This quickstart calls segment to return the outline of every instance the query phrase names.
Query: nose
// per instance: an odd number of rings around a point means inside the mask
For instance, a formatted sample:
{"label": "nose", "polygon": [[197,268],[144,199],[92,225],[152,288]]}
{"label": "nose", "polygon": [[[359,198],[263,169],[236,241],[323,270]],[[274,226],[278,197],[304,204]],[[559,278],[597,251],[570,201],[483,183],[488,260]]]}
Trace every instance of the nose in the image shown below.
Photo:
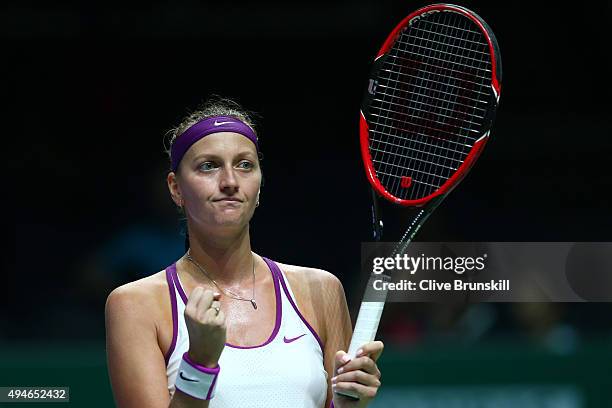
{"label": "nose", "polygon": [[231,194],[235,193],[238,189],[238,183],[236,175],[234,169],[230,166],[224,168],[220,175],[219,186],[220,190],[226,193]]}

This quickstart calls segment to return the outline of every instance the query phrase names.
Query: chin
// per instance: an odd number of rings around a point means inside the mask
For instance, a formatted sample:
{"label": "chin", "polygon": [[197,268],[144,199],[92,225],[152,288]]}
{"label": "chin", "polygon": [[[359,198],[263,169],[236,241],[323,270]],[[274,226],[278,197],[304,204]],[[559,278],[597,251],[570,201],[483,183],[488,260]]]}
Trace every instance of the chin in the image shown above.
{"label": "chin", "polygon": [[215,222],[218,226],[223,227],[236,227],[241,226],[245,224],[245,220],[242,214],[223,214],[215,217]]}

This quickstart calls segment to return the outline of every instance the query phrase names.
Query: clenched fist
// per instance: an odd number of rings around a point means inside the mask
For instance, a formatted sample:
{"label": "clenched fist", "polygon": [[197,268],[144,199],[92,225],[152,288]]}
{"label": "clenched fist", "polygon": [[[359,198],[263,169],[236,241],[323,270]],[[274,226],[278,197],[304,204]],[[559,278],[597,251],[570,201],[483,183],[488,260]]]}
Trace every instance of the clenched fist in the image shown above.
{"label": "clenched fist", "polygon": [[188,355],[193,361],[206,367],[213,368],[217,366],[221,354],[225,345],[226,335],[225,315],[220,309],[220,294],[198,286],[192,290],[187,302],[184,315],[189,337],[189,345]]}

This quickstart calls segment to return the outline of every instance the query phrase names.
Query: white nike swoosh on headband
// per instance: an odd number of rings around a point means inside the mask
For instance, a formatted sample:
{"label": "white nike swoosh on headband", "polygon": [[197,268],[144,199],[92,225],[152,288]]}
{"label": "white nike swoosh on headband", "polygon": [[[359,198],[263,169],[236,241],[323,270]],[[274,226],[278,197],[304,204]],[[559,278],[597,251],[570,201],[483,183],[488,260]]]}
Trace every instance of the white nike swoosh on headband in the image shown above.
{"label": "white nike swoosh on headband", "polygon": [[218,126],[231,123],[235,123],[231,121],[219,122],[215,121],[214,124],[214,126]]}

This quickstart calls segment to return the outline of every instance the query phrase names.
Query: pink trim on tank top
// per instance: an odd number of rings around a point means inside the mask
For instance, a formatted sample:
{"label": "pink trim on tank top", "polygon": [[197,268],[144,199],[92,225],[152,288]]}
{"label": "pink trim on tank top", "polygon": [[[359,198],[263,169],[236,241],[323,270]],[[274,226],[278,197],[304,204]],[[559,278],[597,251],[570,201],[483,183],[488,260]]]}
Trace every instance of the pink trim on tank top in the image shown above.
{"label": "pink trim on tank top", "polygon": [[174,287],[172,275],[172,268],[176,274],[176,268],[175,264],[174,264],[166,268],[166,278],[169,289],[172,312],[173,328],[173,334],[171,344],[165,356],[165,362],[167,367],[169,359],[173,352],[175,348],[177,340],[178,330],[178,319],[176,299],[176,293]]}
{"label": "pink trim on tank top", "polygon": [[[239,349],[252,349],[265,346],[273,341],[279,331],[282,319],[282,303],[280,295],[279,279],[282,283],[282,278],[276,264],[272,261],[264,257],[262,257],[271,272],[273,279],[275,292],[276,306],[276,317],[275,326],[267,341],[262,344],[253,346],[243,346],[233,345],[229,343],[225,343],[226,346]],[[185,305],[187,304],[187,297],[178,277],[176,269],[176,264],[173,264],[171,268],[171,275],[175,285],[178,289],[180,295]]]}

